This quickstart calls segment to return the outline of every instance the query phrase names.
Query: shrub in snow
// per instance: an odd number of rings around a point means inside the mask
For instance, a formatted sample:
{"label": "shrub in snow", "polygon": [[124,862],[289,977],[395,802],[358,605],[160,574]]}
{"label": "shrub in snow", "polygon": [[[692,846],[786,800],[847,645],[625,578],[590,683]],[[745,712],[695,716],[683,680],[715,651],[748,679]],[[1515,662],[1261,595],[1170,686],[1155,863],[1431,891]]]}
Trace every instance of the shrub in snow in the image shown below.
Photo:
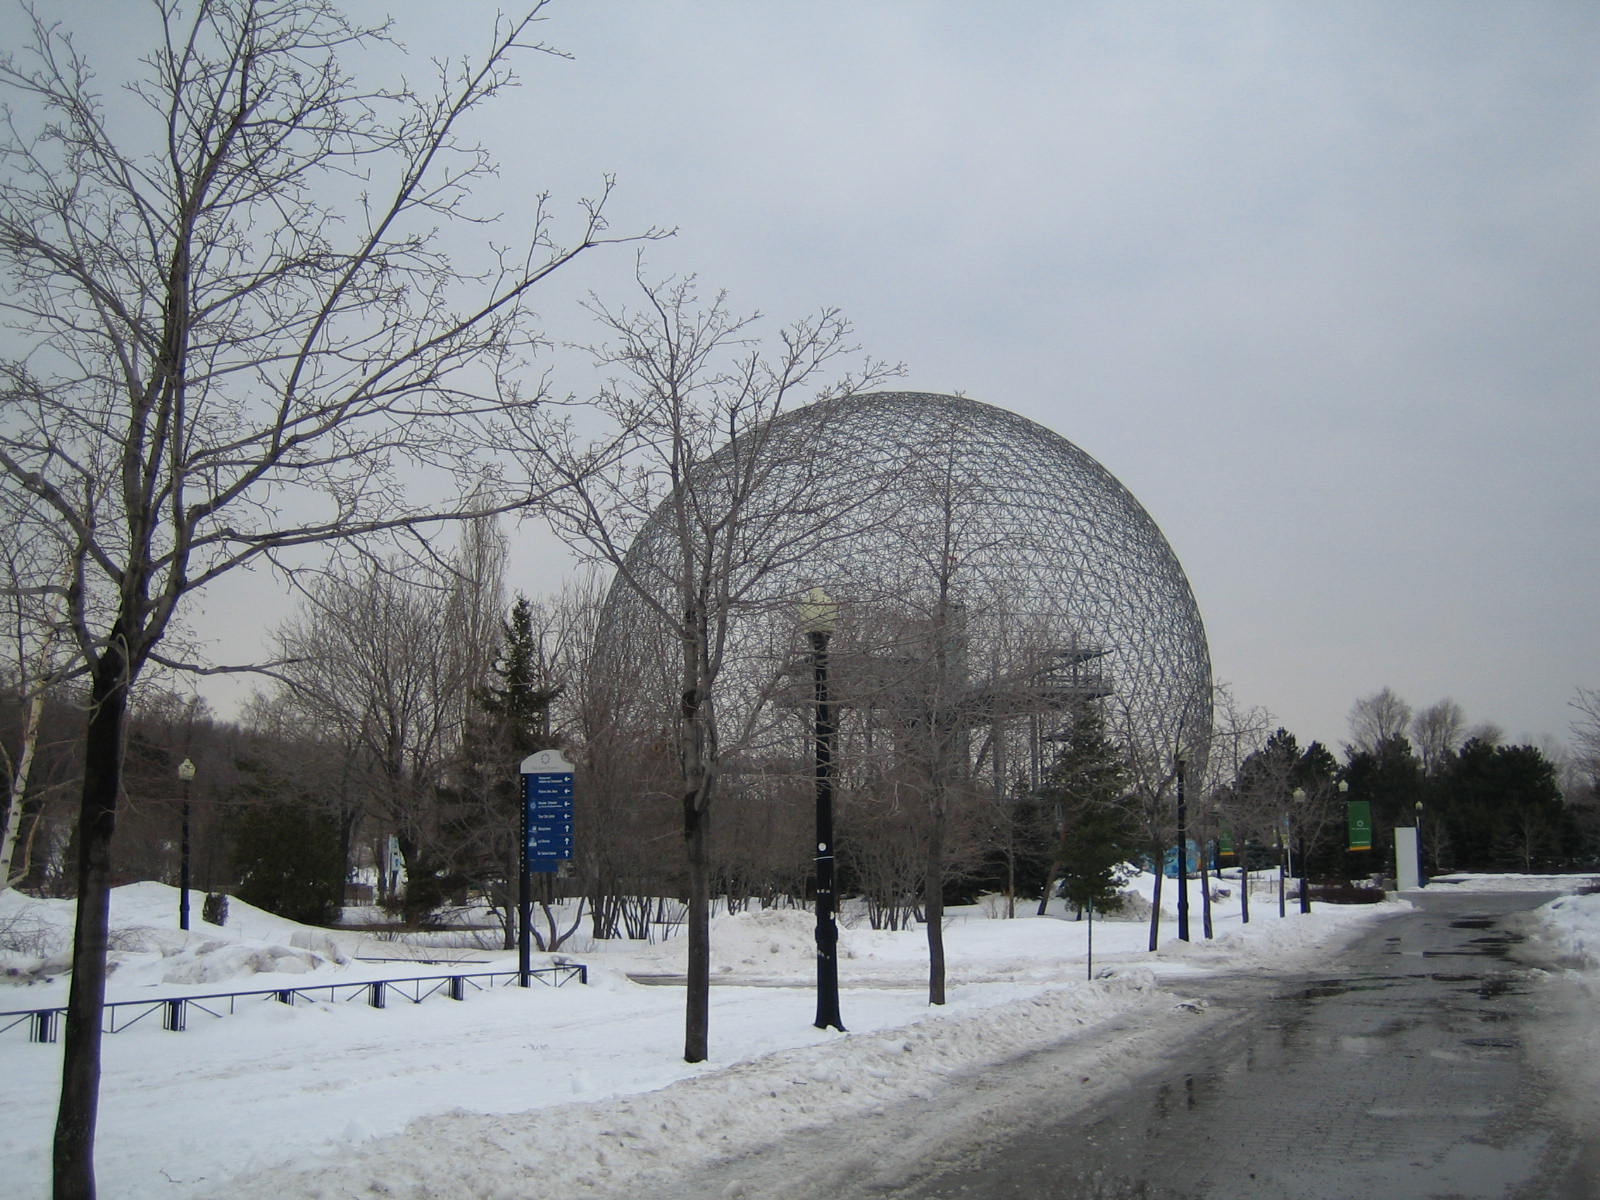
{"label": "shrub in snow", "polygon": [[52,963],[49,956],[59,950],[59,939],[42,918],[29,906],[0,913],[0,983],[30,985],[59,972],[59,966]]}
{"label": "shrub in snow", "polygon": [[202,908],[202,917],[205,922],[221,927],[226,925],[228,914],[228,897],[221,893],[214,892],[206,894]]}
{"label": "shrub in snow", "polygon": [[4,914],[0,914],[0,952],[42,958],[54,949],[56,940],[42,918],[33,911],[33,906],[26,906]]}

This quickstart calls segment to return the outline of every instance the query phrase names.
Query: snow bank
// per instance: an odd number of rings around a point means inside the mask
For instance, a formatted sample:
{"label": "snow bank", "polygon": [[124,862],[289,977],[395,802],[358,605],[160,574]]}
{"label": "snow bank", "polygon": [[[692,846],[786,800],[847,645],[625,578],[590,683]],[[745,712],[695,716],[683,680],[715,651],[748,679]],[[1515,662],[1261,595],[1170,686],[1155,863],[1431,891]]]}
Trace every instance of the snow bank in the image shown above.
{"label": "snow bank", "polygon": [[1567,895],[1545,904],[1534,914],[1537,920],[1535,935],[1574,968],[1585,970],[1600,968],[1600,893]]}
{"label": "snow bank", "polygon": [[1071,988],[1051,990],[999,1008],[937,1014],[911,1025],[842,1039],[846,1043],[781,1050],[648,1093],[502,1116],[453,1111],[418,1119],[397,1135],[368,1141],[315,1168],[276,1170],[228,1185],[237,1200],[273,1200],[287,1194],[322,1200],[388,1195],[523,1195],[534,1177],[542,1190],[571,1197],[641,1194],[654,1174],[676,1175],[710,1161],[756,1147],[802,1130],[862,1115],[909,1099],[937,1097],[962,1073],[1088,1033],[1108,1019],[1173,1006],[1149,971],[1135,971]]}
{"label": "snow bank", "polygon": [[[349,963],[351,955],[334,933],[308,928],[230,897],[227,925],[217,927],[201,920],[197,894],[191,891],[191,930],[178,929],[179,891],[151,881],[113,888],[108,963],[112,981],[110,998],[126,997],[154,984],[173,984],[180,993],[184,986],[224,984],[262,974],[294,976]],[[41,1007],[64,1002],[75,910],[75,901],[31,898],[12,890],[0,894],[0,980],[38,989],[14,1003],[18,1007]]]}
{"label": "snow bank", "polygon": [[[1177,942],[1171,918],[1153,955],[1144,923],[1095,921],[1093,980],[1087,956],[1089,925],[1059,913],[998,920],[995,906],[953,910],[945,927],[950,1003],[939,1010],[926,1005],[926,931],[876,932],[857,921],[841,930],[841,1009],[849,1034],[814,1029],[814,916],[800,909],[754,911],[717,919],[712,932],[711,1062],[683,1063],[683,988],[634,982],[682,972],[684,941],[599,943],[571,956],[589,964],[591,987],[494,988],[457,1003],[437,994],[421,1005],[394,1000],[380,1012],[358,1000],[243,1004],[221,1020],[192,1011],[187,1033],[167,1033],[153,1020],[106,1039],[97,1161],[103,1194],[134,1200],[197,1200],[216,1196],[527,1195],[532,1187],[562,1196],[649,1194],[650,1183],[780,1138],[788,1131],[927,1096],[950,1102],[952,1081],[975,1081],[1006,1060],[1067,1041],[1063,1059],[1106,1088],[1140,1066],[1133,1040],[1195,1020],[1185,981],[1215,972],[1300,969],[1408,901],[1286,914],[1262,894],[1243,925],[1235,899],[1213,909],[1215,939],[1203,940],[1198,888],[1191,891],[1193,943]],[[113,892],[113,927],[118,931],[111,999],[271,986],[432,973],[440,968],[352,961],[356,954],[393,951],[354,932],[308,930],[233,901],[227,926],[176,931],[176,891],[143,883]],[[60,1048],[31,1044],[16,1030],[0,1039],[0,1153],[8,1198],[46,1197]],[[71,929],[71,904],[0,895],[0,919],[26,912],[35,964],[61,949]],[[1570,897],[1544,907],[1544,919],[1576,960],[1597,945],[1595,897]],[[56,978],[5,991],[0,1009],[60,1003],[66,981]],[[515,956],[481,954],[484,970],[514,967]],[[1592,1037],[1592,1021],[1571,1031]]]}

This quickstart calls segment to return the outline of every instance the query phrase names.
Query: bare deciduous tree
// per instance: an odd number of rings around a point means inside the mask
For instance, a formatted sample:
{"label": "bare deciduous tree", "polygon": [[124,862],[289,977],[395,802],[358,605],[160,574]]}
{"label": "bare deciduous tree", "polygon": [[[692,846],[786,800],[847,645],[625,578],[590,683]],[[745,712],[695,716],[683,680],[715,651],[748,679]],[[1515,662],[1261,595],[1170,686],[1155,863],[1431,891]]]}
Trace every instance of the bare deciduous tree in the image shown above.
{"label": "bare deciduous tree", "polygon": [[1242,765],[1262,748],[1275,723],[1270,712],[1262,706],[1243,706],[1229,684],[1220,682],[1214,687],[1213,728],[1209,760],[1210,781],[1205,791],[1217,798],[1218,818],[1232,840],[1240,870],[1241,923],[1249,924],[1250,872],[1254,865],[1250,858],[1252,843],[1259,839],[1271,839],[1275,818],[1259,806],[1259,794],[1239,788]]}
{"label": "bare deciduous tree", "polygon": [[[838,519],[840,505],[811,485],[822,465],[765,454],[770,421],[841,357],[854,354],[848,324],[832,309],[788,327],[770,357],[755,338],[755,317],[733,316],[721,295],[702,308],[692,280],[647,284],[641,277],[638,309],[611,309],[595,301],[591,307],[613,345],[597,350],[598,361],[621,374],[593,403],[614,427],[600,443],[572,449],[565,425],[541,422],[543,463],[559,486],[549,502],[554,526],[578,554],[615,570],[617,585],[637,601],[671,652],[670,700],[658,710],[676,759],[689,890],[685,1059],[703,1062],[708,1052],[709,1003],[710,822],[724,761],[748,747],[760,704],[724,704],[736,617],[775,602],[762,586],[774,573],[812,551]],[[824,393],[845,394],[882,375],[882,368],[870,363]],[[630,556],[629,549],[648,529],[663,551],[657,558]]]}
{"label": "bare deciduous tree", "polygon": [[1465,715],[1460,705],[1451,699],[1445,698],[1416,713],[1412,719],[1410,727],[1425,774],[1432,777],[1441,769],[1449,755],[1458,748],[1464,739]]}
{"label": "bare deciduous tree", "polygon": [[[994,792],[981,778],[973,741],[987,729],[986,753],[999,756],[1001,739],[993,735],[1008,719],[1041,712],[1036,680],[1048,660],[1052,639],[1067,640],[1067,631],[1040,629],[1008,612],[1016,597],[995,594],[993,582],[961,567],[1003,553],[1005,533],[994,529],[986,505],[989,481],[973,471],[958,432],[951,428],[927,455],[905,465],[896,490],[907,502],[880,533],[904,575],[878,579],[878,595],[856,598],[857,653],[876,664],[875,697],[840,696],[882,714],[901,752],[894,779],[907,795],[919,798],[926,811],[922,903],[929,957],[929,1004],[945,1004],[944,890],[954,861],[953,818],[975,813],[979,795]],[[977,657],[970,652],[975,642],[988,650]],[[839,655],[847,662],[848,640]]]}
{"label": "bare deciduous tree", "polygon": [[1569,705],[1576,715],[1570,725],[1572,751],[1564,763],[1562,785],[1566,800],[1580,836],[1589,847],[1600,851],[1600,689],[1578,687]]}
{"label": "bare deciduous tree", "polygon": [[554,725],[568,743],[581,780],[581,802],[577,810],[575,863],[588,903],[594,937],[649,937],[652,908],[648,898],[680,894],[677,847],[681,818],[675,808],[670,752],[659,732],[639,728],[625,718],[642,683],[636,665],[598,645],[597,632],[608,583],[602,571],[591,569],[568,581],[557,596],[546,601],[550,635],[549,673],[563,688],[554,705]]}
{"label": "bare deciduous tree", "polygon": [[[367,86],[340,59],[388,37],[387,27],[357,25],[326,0],[217,0],[190,8],[150,5],[157,26],[113,119],[69,33],[32,11],[0,64],[10,119],[0,133],[0,262],[8,284],[3,302],[18,350],[0,364],[0,487],[46,512],[69,556],[65,622],[90,694],[79,824],[78,919],[53,1172],[57,1197],[91,1197],[112,846],[129,690],[150,663],[175,663],[159,649],[194,591],[247,564],[294,565],[297,553],[333,542],[424,530],[439,518],[525,504],[535,493],[514,471],[536,399],[521,386],[519,367],[538,342],[526,304],[531,289],[604,236],[600,202],[590,204],[575,239],[558,246],[541,206],[517,216],[523,236],[474,265],[453,259],[447,231],[481,224],[469,194],[494,166],[486,151],[462,138],[463,120],[512,82],[508,56],[528,48],[538,10],[498,24],[480,62],[442,65],[432,94]],[[500,464],[492,497],[449,481]],[[411,473],[432,477],[415,501],[400,484]]]}
{"label": "bare deciduous tree", "polygon": [[1501,726],[1492,721],[1481,721],[1468,728],[1464,736],[1463,743],[1473,741],[1480,742],[1487,746],[1497,746],[1504,743],[1505,731]]}
{"label": "bare deciduous tree", "polygon": [[1578,687],[1569,705],[1577,714],[1570,725],[1576,755],[1587,767],[1592,777],[1600,775],[1600,689]]}
{"label": "bare deciduous tree", "polygon": [[[450,577],[436,568],[404,561],[372,561],[353,571],[326,573],[307,586],[301,612],[274,632],[274,644],[283,664],[278,670],[290,693],[282,702],[305,713],[323,732],[352,748],[366,795],[363,808],[397,836],[411,880],[421,879],[434,850],[433,801],[445,766],[460,744],[463,694],[472,687],[471,669],[484,659],[484,652],[461,642],[450,628],[458,594]],[[359,813],[345,814],[347,838]]]}
{"label": "bare deciduous tree", "polygon": [[1347,717],[1354,750],[1375,753],[1383,743],[1394,737],[1403,736],[1410,724],[1412,712],[1411,707],[1386,685],[1379,691],[1354,702]]}
{"label": "bare deciduous tree", "polygon": [[1108,728],[1128,752],[1130,790],[1155,873],[1148,947],[1152,953],[1158,948],[1165,858],[1176,842],[1177,791],[1180,769],[1184,771],[1187,798],[1191,771],[1195,780],[1204,780],[1202,765],[1207,759],[1211,732],[1210,693],[1186,698],[1179,712],[1174,733],[1167,734],[1139,720],[1124,696],[1114,695],[1110,698]]}

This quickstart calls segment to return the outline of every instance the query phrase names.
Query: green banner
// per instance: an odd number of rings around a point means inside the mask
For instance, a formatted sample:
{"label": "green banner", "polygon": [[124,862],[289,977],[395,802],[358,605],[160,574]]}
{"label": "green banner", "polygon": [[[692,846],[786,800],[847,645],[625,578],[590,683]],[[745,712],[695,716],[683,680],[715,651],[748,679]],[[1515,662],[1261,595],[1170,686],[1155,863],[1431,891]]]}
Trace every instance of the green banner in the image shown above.
{"label": "green banner", "polygon": [[1347,803],[1349,832],[1349,849],[1353,851],[1370,851],[1372,847],[1372,823],[1370,803],[1365,801],[1351,801]]}
{"label": "green banner", "polygon": [[1235,850],[1230,831],[1224,829],[1220,832],[1218,844],[1218,860],[1220,865],[1233,865],[1236,858]]}

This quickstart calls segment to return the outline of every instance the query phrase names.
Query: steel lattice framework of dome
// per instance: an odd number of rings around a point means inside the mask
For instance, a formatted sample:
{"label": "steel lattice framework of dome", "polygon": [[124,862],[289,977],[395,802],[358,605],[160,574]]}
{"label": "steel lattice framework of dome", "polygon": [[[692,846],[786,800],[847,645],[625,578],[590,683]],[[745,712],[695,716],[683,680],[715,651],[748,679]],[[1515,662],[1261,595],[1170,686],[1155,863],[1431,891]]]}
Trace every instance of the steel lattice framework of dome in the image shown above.
{"label": "steel lattice framework of dome", "polygon": [[[1184,745],[1192,759],[1203,761],[1211,717],[1211,672],[1203,623],[1185,574],[1155,522],[1126,488],[1091,456],[1063,437],[1010,411],[962,397],[922,393],[882,392],[839,397],[782,413],[767,426],[760,452],[768,459],[770,503],[755,505],[737,561],[763,563],[754,586],[734,589],[742,615],[734,624],[730,662],[744,663],[749,679],[781,672],[796,653],[794,599],[820,584],[848,611],[911,603],[938,587],[960,609],[963,659],[977,672],[1021,640],[1049,643],[1052,677],[1081,694],[1105,697],[1111,729],[1158,759],[1164,772]],[[679,543],[664,505],[644,527],[628,553],[628,570],[665,598],[677,569]],[[640,633],[656,619],[621,581],[613,585],[601,621],[601,640],[639,660]],[[827,535],[803,546],[792,531],[830,505],[836,513]],[[735,461],[727,448],[702,467],[713,481]]]}

